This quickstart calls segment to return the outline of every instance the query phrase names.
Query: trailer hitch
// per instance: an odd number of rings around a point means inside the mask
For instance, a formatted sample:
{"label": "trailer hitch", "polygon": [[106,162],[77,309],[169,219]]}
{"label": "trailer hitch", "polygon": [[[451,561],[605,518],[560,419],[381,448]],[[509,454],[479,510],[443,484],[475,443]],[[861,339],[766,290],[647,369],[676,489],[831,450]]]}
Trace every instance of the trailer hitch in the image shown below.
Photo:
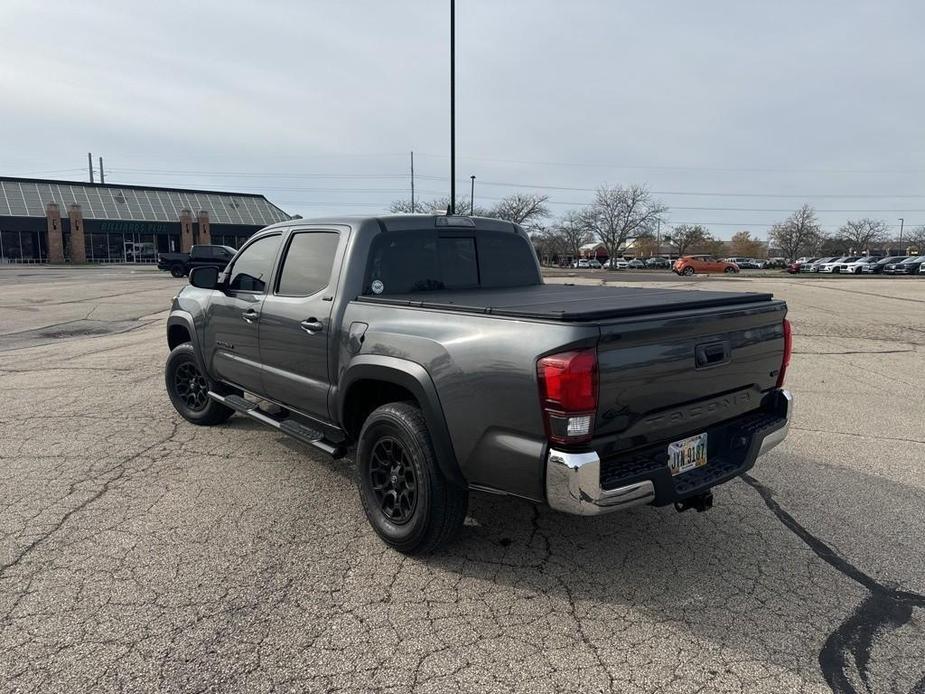
{"label": "trailer hitch", "polygon": [[709,491],[674,503],[675,509],[680,513],[694,508],[697,512],[703,512],[709,510],[713,505],[713,493]]}

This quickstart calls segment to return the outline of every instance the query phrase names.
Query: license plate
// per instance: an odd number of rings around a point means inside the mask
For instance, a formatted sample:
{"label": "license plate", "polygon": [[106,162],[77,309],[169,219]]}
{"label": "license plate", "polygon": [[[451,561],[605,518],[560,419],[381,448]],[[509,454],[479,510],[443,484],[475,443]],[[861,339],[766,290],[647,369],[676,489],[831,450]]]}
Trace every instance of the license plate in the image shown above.
{"label": "license plate", "polygon": [[668,466],[672,476],[677,475],[707,464],[707,433],[703,433],[668,444]]}

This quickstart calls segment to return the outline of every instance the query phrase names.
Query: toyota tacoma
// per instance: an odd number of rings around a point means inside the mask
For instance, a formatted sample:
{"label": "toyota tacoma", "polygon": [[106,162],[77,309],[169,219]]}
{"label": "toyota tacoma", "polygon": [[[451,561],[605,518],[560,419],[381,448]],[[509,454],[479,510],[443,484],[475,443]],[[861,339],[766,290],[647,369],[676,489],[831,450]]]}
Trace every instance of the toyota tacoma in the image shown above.
{"label": "toyota tacoma", "polygon": [[223,269],[198,266],[173,302],[167,322],[166,388],[177,413],[196,425],[217,425],[239,412],[336,458],[353,454],[360,501],[373,528],[387,544],[407,554],[430,551],[449,540],[463,524],[470,491],[514,495],[570,514],[595,515],[644,504],[701,510],[712,506],[712,488],[748,471],[760,455],[785,439],[793,403],[783,384],[792,346],[785,303],[765,293],[544,284],[530,237],[518,225],[494,219],[455,216],[403,215],[282,222],[255,233]]}

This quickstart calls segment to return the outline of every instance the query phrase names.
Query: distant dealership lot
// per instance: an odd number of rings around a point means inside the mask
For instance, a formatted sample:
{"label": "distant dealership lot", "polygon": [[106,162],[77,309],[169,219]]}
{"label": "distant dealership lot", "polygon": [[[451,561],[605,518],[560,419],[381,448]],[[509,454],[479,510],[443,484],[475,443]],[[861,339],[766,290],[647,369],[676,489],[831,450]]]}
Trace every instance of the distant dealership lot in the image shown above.
{"label": "distant dealership lot", "polygon": [[384,548],[366,524],[353,486],[351,462],[326,460],[301,445],[238,417],[215,429],[196,428],[177,417],[163,392],[164,320],[169,300],[185,283],[153,268],[102,267],[0,266],[0,385],[10,404],[0,416],[0,638],[7,688],[16,691],[290,690],[499,691],[677,691],[682,691],[824,692],[843,682],[869,691],[914,691],[925,675],[919,652],[925,640],[925,514],[925,393],[921,363],[925,342],[925,281],[914,279],[819,277],[771,271],[681,278],[668,271],[549,271],[550,282],[628,282],[677,287],[769,291],[787,300],[796,338],[788,384],[796,398],[795,422],[788,439],[759,463],[749,478],[717,489],[715,508],[704,514],[645,508],[599,518],[573,518],[513,499],[476,495],[461,540],[437,556],[409,559]]}

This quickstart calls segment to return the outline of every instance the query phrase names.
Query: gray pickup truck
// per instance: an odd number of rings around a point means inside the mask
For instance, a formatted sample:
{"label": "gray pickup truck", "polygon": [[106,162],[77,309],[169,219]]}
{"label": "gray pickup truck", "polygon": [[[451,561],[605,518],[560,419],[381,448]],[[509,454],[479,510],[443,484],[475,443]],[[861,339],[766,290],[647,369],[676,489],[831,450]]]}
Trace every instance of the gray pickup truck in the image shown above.
{"label": "gray pickup truck", "polygon": [[405,553],[426,552],[447,541],[463,525],[470,490],[515,495],[572,514],[595,515],[642,504],[704,510],[712,505],[712,488],[749,470],[758,456],[785,439],[791,412],[792,397],[782,386],[790,355],[790,331],[785,304],[769,294],[544,284],[532,244],[521,227],[500,220],[452,216],[408,215],[287,221],[257,232],[224,269],[197,267],[173,303],[167,323],[166,387],[177,412],[195,425],[218,425],[237,411],[338,458],[354,450],[359,495],[371,525],[386,543]]}

